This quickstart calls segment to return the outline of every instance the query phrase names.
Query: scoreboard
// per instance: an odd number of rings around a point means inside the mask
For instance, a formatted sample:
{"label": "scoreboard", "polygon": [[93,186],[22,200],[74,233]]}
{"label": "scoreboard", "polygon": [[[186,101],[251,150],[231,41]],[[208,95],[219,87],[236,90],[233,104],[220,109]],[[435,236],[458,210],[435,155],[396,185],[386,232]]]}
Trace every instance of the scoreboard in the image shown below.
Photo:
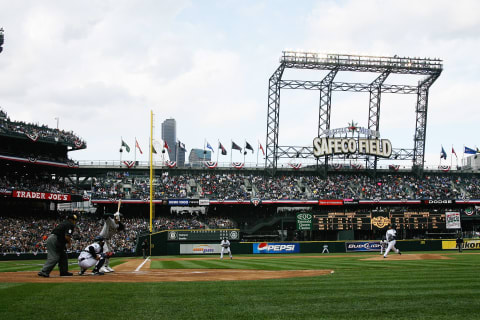
{"label": "scoreboard", "polygon": [[222,239],[226,238],[229,240],[238,241],[240,238],[240,234],[239,229],[204,229],[200,230],[169,230],[167,234],[167,240],[170,241],[216,241],[220,242]]}
{"label": "scoreboard", "polygon": [[402,229],[438,229],[445,228],[446,224],[445,213],[418,212],[406,212],[402,213],[391,213],[391,221],[396,224]]}
{"label": "scoreboard", "polygon": [[446,225],[445,213],[435,212],[359,212],[328,212],[330,213],[313,214],[313,230],[333,230],[337,231],[348,230],[365,230],[384,229],[391,223],[396,224],[399,229],[422,229],[426,230],[439,229],[444,229]]}
{"label": "scoreboard", "polygon": [[340,212],[330,212],[332,213],[318,215],[314,215],[313,226],[318,225],[318,230],[371,230],[371,218],[370,213]]}

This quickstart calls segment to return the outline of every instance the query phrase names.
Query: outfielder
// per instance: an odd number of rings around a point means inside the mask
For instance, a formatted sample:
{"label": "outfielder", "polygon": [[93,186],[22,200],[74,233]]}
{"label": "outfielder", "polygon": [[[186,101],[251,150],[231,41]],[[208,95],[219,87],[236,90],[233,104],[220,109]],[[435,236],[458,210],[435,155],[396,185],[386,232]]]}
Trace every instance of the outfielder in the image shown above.
{"label": "outfielder", "polygon": [[107,254],[103,253],[104,239],[102,236],[97,236],[94,240],[95,242],[83,250],[80,254],[78,258],[78,262],[81,269],[78,275],[84,275],[86,270],[94,266],[96,267],[92,270],[93,275],[103,275],[105,274],[99,270],[104,266],[106,255]]}
{"label": "outfielder", "polygon": [[394,249],[394,251],[400,255],[402,255],[401,254],[400,250],[395,247],[396,241],[396,233],[395,226],[394,224],[390,224],[386,233],[386,239],[388,243],[388,245],[384,255],[383,255],[385,259],[390,251],[390,250]]}
{"label": "outfielder", "polygon": [[107,254],[107,258],[105,260],[105,264],[99,271],[106,273],[115,271],[109,266],[109,258],[114,254],[114,250],[112,245],[111,240],[114,234],[125,229],[123,224],[120,220],[121,213],[119,211],[121,203],[121,199],[118,204],[118,208],[117,212],[113,214],[109,213],[104,215],[104,224],[100,234],[104,239],[103,252]]}
{"label": "outfielder", "polygon": [[221,255],[220,259],[223,259],[224,252],[228,252],[230,259],[233,259],[232,254],[230,248],[230,244],[229,240],[225,237],[221,242]]}

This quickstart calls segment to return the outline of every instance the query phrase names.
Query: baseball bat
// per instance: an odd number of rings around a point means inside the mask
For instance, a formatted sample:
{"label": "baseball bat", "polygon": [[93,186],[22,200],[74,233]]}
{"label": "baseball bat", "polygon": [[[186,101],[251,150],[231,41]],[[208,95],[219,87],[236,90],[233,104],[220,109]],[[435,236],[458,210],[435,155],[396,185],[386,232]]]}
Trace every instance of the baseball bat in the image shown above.
{"label": "baseball bat", "polygon": [[119,199],[118,204],[117,212],[119,212],[121,205],[121,199]]}

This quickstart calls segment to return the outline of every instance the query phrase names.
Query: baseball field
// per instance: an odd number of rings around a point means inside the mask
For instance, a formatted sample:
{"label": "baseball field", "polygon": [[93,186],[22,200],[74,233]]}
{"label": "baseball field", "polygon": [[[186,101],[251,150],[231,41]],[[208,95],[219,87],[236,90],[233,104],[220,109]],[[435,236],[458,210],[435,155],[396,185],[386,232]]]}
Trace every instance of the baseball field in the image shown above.
{"label": "baseball field", "polygon": [[[228,319],[477,319],[480,305],[480,252],[425,252],[405,253],[401,256],[392,254],[385,260],[377,253],[347,254],[247,255],[221,260],[216,256],[152,257],[146,261],[140,258],[120,258],[112,259],[116,272],[100,276],[59,277],[57,268],[53,271],[50,278],[41,278],[36,275],[43,264],[44,260],[14,261],[0,261],[0,319]],[[79,271],[75,259],[70,261],[70,271]]]}

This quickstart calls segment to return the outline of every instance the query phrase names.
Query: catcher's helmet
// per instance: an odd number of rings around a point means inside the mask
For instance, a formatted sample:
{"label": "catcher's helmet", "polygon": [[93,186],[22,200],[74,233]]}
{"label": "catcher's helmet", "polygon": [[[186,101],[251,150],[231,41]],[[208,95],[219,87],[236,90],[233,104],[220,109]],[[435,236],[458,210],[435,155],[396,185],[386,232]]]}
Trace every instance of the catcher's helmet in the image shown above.
{"label": "catcher's helmet", "polygon": [[101,236],[96,236],[94,239],[95,242],[103,242],[104,240],[105,239]]}

